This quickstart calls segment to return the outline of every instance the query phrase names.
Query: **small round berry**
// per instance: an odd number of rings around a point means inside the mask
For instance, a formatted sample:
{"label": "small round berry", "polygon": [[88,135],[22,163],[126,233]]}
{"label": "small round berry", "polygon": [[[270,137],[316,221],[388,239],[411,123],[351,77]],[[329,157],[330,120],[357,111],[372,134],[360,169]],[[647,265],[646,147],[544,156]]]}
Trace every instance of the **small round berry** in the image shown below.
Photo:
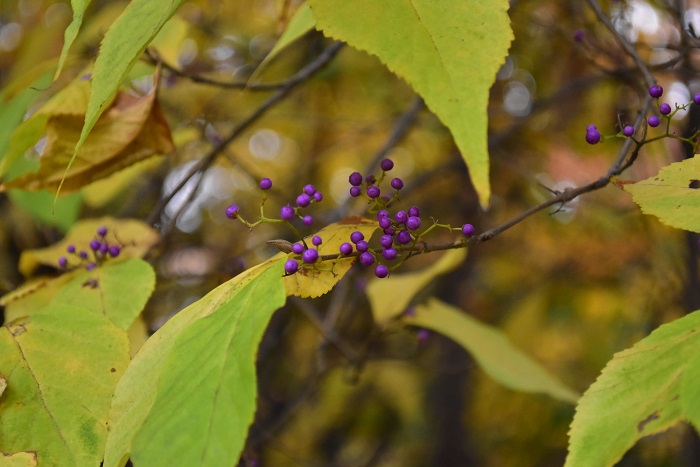
{"label": "small round berry", "polygon": [[393,236],[396,232],[396,230],[392,227],[388,227],[390,228],[383,229],[383,233],[387,235]]}
{"label": "small round berry", "polygon": [[293,259],[290,259],[285,262],[284,268],[286,274],[289,275],[296,273],[298,270],[298,265],[297,261]]}
{"label": "small round berry", "polygon": [[89,246],[91,250],[96,251],[100,249],[101,243],[101,242],[95,239],[94,239],[90,242]]}
{"label": "small round berry", "polygon": [[422,345],[426,343],[430,336],[430,332],[426,329],[422,329],[418,331],[417,335],[418,345]]}
{"label": "small round berry", "polygon": [[372,265],[375,261],[375,259],[374,255],[370,252],[365,252],[361,254],[359,258],[360,262],[363,266],[368,267]]}
{"label": "small round berry", "polygon": [[383,171],[390,171],[394,166],[394,162],[390,159],[386,158],[381,161],[380,166]]}
{"label": "small round berry", "polygon": [[382,252],[382,254],[385,259],[390,261],[396,258],[398,253],[396,249],[394,248],[385,248]]}
{"label": "small round berry", "polygon": [[361,185],[363,180],[363,179],[362,175],[358,172],[354,172],[350,174],[349,179],[349,183],[353,186],[357,187]]}
{"label": "small round berry", "polygon": [[302,243],[298,242],[297,242],[292,245],[292,252],[296,254],[302,254],[305,249],[304,245]]}
{"label": "small round berry", "polygon": [[323,194],[320,192],[316,191],[313,195],[313,199],[317,202],[319,202],[323,200]]}
{"label": "small round berry", "polygon": [[600,132],[596,129],[592,129],[588,129],[586,133],[586,137],[585,138],[587,143],[592,144],[596,144],[601,141],[601,136]]}
{"label": "small round berry", "polygon": [[106,243],[102,243],[104,244],[101,244],[99,249],[100,253],[105,254],[108,252],[108,246]]}
{"label": "small round berry", "polygon": [[317,250],[313,248],[308,248],[310,249],[305,250],[302,255],[302,259],[304,263],[311,264],[315,263],[318,259],[319,255]]}
{"label": "small round berry", "polygon": [[311,200],[311,198],[308,194],[304,193],[303,193],[296,198],[296,204],[301,207],[306,207],[310,204]]}
{"label": "small round berry", "polygon": [[378,264],[375,269],[375,276],[378,278],[385,278],[388,276],[389,272],[388,267],[382,264]]}
{"label": "small round berry", "polygon": [[87,259],[88,257],[88,253],[86,251],[82,250],[79,253],[79,257],[82,259]]}
{"label": "small round berry", "polygon": [[388,211],[384,209],[381,209],[383,210],[378,211],[376,216],[377,218],[377,220],[379,220],[384,217],[388,217],[389,215]]}
{"label": "small round berry", "polygon": [[395,214],[394,219],[398,224],[404,224],[408,221],[408,216],[406,212],[402,210],[400,211],[399,211]]}
{"label": "small round berry", "polygon": [[408,214],[409,218],[411,216],[419,217],[420,215],[420,211],[418,207],[414,206],[408,210]]}
{"label": "small round berry", "polygon": [[303,192],[310,196],[312,196],[316,193],[316,189],[312,184],[308,184],[303,187]]}
{"label": "small round berry", "polygon": [[693,102],[698,105],[700,105],[700,93],[698,93],[693,96]]}
{"label": "small round berry", "polygon": [[280,218],[287,221],[292,220],[294,217],[295,212],[293,208],[289,205],[285,205],[287,206],[283,206],[280,210]]}
{"label": "small round berry", "polygon": [[346,255],[346,256],[351,254],[353,250],[353,248],[351,244],[347,242],[345,242],[340,245],[339,250],[342,255]]}
{"label": "small round berry", "polygon": [[399,190],[403,188],[404,184],[401,178],[395,178],[391,180],[391,185],[393,189]]}
{"label": "small round berry", "polygon": [[110,245],[108,252],[111,257],[115,258],[119,256],[121,251],[121,248],[117,245],[112,245],[111,247]]}
{"label": "small round berry", "polygon": [[670,105],[667,103],[662,103],[659,108],[659,112],[664,115],[666,115],[670,114],[672,110]]}
{"label": "small round berry", "polygon": [[362,240],[356,243],[356,248],[358,252],[364,252],[368,250],[369,246],[368,247],[368,242],[364,240]]}
{"label": "small round berry", "polygon": [[74,245],[72,244],[67,246],[66,251],[69,253],[75,253],[76,251],[76,249]]}
{"label": "small round berry", "polygon": [[383,217],[381,218],[380,218],[378,223],[379,223],[380,228],[385,229],[387,229],[391,227],[392,222],[390,218],[388,217]]}
{"label": "small round berry", "polygon": [[651,97],[656,98],[660,98],[663,94],[663,89],[661,85],[655,84],[649,88],[649,93]]}
{"label": "small round berry", "polygon": [[597,126],[593,124],[589,124],[587,127],[587,131],[590,131],[597,130]]}
{"label": "small round berry", "polygon": [[308,215],[306,217],[305,215],[302,221],[305,226],[309,226],[313,225],[314,220],[312,216]]}
{"label": "small round berry", "polygon": [[385,234],[380,239],[380,245],[385,248],[389,248],[392,246],[393,242],[393,237]]}
{"label": "small round berry", "polygon": [[350,240],[355,244],[357,244],[359,241],[364,240],[365,237],[364,236],[361,231],[353,231],[350,236]]}
{"label": "small round berry", "polygon": [[469,224],[464,224],[461,230],[464,235],[468,237],[472,237],[475,234],[476,230],[473,225]]}
{"label": "small round berry", "polygon": [[403,245],[404,244],[410,243],[412,241],[412,237],[410,233],[410,232],[403,230],[399,232],[398,233],[396,237],[398,243]]}
{"label": "small round berry", "polygon": [[660,122],[660,118],[657,116],[653,115],[648,118],[648,125],[651,127],[655,127],[659,126]]}
{"label": "small round berry", "polygon": [[367,188],[367,194],[369,198],[374,199],[380,196],[380,188],[374,185],[372,185]]}
{"label": "small round berry", "polygon": [[94,270],[97,266],[95,263],[91,262],[85,265],[85,269],[89,271],[90,271]]}
{"label": "small round berry", "polygon": [[67,267],[68,263],[68,261],[66,257],[65,256],[61,256],[58,260],[58,264],[61,269],[65,269]]}
{"label": "small round berry", "polygon": [[415,216],[410,216],[407,221],[406,225],[409,230],[416,230],[420,228],[421,226],[421,220],[419,217]]}
{"label": "small round berry", "polygon": [[373,175],[369,175],[365,177],[365,181],[368,185],[372,185],[376,183],[376,177]]}
{"label": "small round berry", "polygon": [[581,42],[584,40],[585,36],[585,32],[582,30],[576,30],[573,36],[575,42]]}
{"label": "small round berry", "polygon": [[320,236],[316,235],[312,237],[312,244],[316,246],[318,246],[322,244],[322,239]]}
{"label": "small round berry", "polygon": [[272,186],[272,182],[270,178],[263,178],[259,183],[260,188],[263,190],[270,190]]}
{"label": "small round berry", "polygon": [[628,125],[623,128],[623,135],[629,137],[633,136],[634,134],[634,127],[630,125]]}
{"label": "small round berry", "polygon": [[226,216],[230,219],[234,219],[238,217],[239,212],[239,208],[238,206],[234,204],[227,207],[226,212]]}
{"label": "small round berry", "polygon": [[102,226],[97,229],[97,234],[102,237],[104,237],[107,233],[107,228],[104,226]]}
{"label": "small round berry", "polygon": [[360,195],[361,191],[360,187],[358,186],[354,186],[350,188],[349,192],[352,197],[357,197]]}

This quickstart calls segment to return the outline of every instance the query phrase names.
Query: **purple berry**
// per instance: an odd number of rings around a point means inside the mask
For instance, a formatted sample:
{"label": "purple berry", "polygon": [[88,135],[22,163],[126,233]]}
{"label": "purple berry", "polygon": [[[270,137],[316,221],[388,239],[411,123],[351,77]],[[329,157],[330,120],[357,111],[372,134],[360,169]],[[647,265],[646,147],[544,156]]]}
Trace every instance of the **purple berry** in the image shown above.
{"label": "purple berry", "polygon": [[319,202],[323,200],[323,196],[321,192],[316,191],[313,195],[314,200],[317,202]]}
{"label": "purple berry", "polygon": [[659,108],[659,112],[664,115],[666,115],[670,114],[672,110],[670,105],[667,103],[662,103]]}
{"label": "purple berry", "polygon": [[402,210],[396,213],[394,217],[395,221],[399,224],[403,224],[407,222],[408,218],[408,216],[406,212]]}
{"label": "purple berry", "polygon": [[316,189],[312,184],[308,184],[303,187],[303,192],[308,195],[311,196],[312,196],[316,193]]}
{"label": "purple berry", "polygon": [[597,130],[597,129],[596,125],[592,124],[589,124],[587,127],[587,131]]}
{"label": "purple berry", "polygon": [[385,259],[390,261],[396,258],[398,253],[396,249],[394,248],[385,248],[382,252],[382,254]]}
{"label": "purple berry", "polygon": [[379,278],[385,278],[388,276],[389,272],[388,267],[382,264],[378,264],[375,269],[375,276]]}
{"label": "purple berry", "polygon": [[595,128],[591,129],[589,128],[586,133],[586,137],[585,138],[587,143],[593,145],[593,144],[597,144],[601,140],[601,136],[600,132],[596,129]]}
{"label": "purple berry", "polygon": [[468,237],[472,237],[475,234],[476,230],[473,225],[469,224],[464,224],[461,230],[464,235]]}
{"label": "purple berry", "polygon": [[339,250],[342,255],[346,255],[346,256],[351,254],[353,250],[353,246],[349,243],[345,242],[340,245]]}
{"label": "purple berry", "polygon": [[660,118],[658,116],[654,115],[648,118],[648,125],[651,127],[655,127],[659,126],[660,122]]}
{"label": "purple berry", "polygon": [[655,84],[649,88],[649,93],[651,97],[656,98],[660,98],[663,94],[663,89],[661,85]]}
{"label": "purple berry", "polygon": [[693,96],[693,102],[698,105],[700,105],[700,93],[698,93]]}
{"label": "purple berry", "polygon": [[377,220],[381,220],[381,218],[386,217],[390,216],[389,215],[388,211],[384,209],[378,211],[376,216],[377,218]]}
{"label": "purple berry", "polygon": [[295,213],[294,209],[289,205],[285,205],[287,206],[283,206],[280,210],[280,218],[284,220],[289,221],[293,219]]}
{"label": "purple berry", "polygon": [[367,194],[369,198],[374,199],[380,196],[380,188],[374,185],[372,185],[367,188]]}
{"label": "purple berry", "polygon": [[107,228],[104,226],[102,226],[97,229],[97,234],[102,237],[104,237],[107,233]]}
{"label": "purple berry", "polygon": [[108,246],[106,243],[102,243],[104,244],[101,244],[99,249],[100,253],[105,254],[108,252]]}
{"label": "purple berry", "polygon": [[305,215],[302,221],[305,226],[309,226],[313,225],[314,220],[312,216],[308,215],[306,217]]}
{"label": "purple berry", "polygon": [[61,256],[58,260],[58,264],[61,269],[65,269],[67,267],[68,263],[68,261],[66,257],[65,256]]}
{"label": "purple berry", "polygon": [[79,257],[82,259],[87,259],[88,257],[88,253],[86,251],[82,250],[79,253]]}
{"label": "purple berry", "polygon": [[226,212],[226,216],[230,219],[234,219],[238,217],[239,212],[239,208],[238,206],[234,204],[227,207]]}
{"label": "purple berry", "polygon": [[393,242],[393,237],[385,234],[380,239],[380,245],[385,248],[389,248],[392,246]]}
{"label": "purple berry", "polygon": [[95,263],[91,262],[85,265],[85,269],[89,271],[90,271],[94,270],[97,266]]}
{"label": "purple berry", "polygon": [[375,261],[375,259],[374,255],[370,252],[365,252],[361,254],[359,258],[360,262],[363,266],[368,267],[372,265]]}
{"label": "purple berry", "polygon": [[419,217],[415,216],[410,216],[407,221],[406,225],[409,230],[416,230],[421,227],[421,220]]}
{"label": "purple berry", "polygon": [[396,232],[396,230],[392,227],[388,227],[390,228],[383,229],[383,233],[387,235],[393,236]]}
{"label": "purple berry", "polygon": [[628,125],[623,128],[623,135],[629,137],[633,136],[634,134],[634,127],[630,125]]}
{"label": "purple berry", "polygon": [[576,30],[573,37],[575,42],[581,42],[584,40],[585,36],[585,32],[582,30]]}
{"label": "purple berry", "polygon": [[392,223],[390,218],[388,217],[383,217],[381,218],[380,218],[378,223],[379,223],[380,228],[385,229],[386,229],[390,228]]}
{"label": "purple berry", "polygon": [[311,264],[315,263],[318,259],[319,255],[317,250],[313,248],[308,248],[310,249],[305,250],[302,255],[302,259],[304,263]]}
{"label": "purple berry", "polygon": [[390,171],[394,166],[394,162],[390,159],[386,158],[381,161],[380,166],[383,171]]}
{"label": "purple berry", "polygon": [[357,197],[360,195],[361,191],[360,187],[358,186],[354,186],[350,188],[349,192],[352,197]]}
{"label": "purple berry", "polygon": [[284,268],[286,274],[289,275],[296,273],[298,270],[298,265],[297,261],[293,259],[290,259],[285,262]]}
{"label": "purple berry", "polygon": [[306,207],[310,204],[311,200],[311,198],[308,194],[304,193],[303,193],[296,198],[296,204],[301,207]]}
{"label": "purple berry", "polygon": [[96,251],[100,249],[101,244],[102,243],[95,239],[93,239],[89,244],[90,249],[94,251]]}
{"label": "purple berry", "polygon": [[260,188],[263,190],[270,190],[272,186],[272,182],[270,178],[263,178],[259,183]]}
{"label": "purple berry", "polygon": [[391,180],[391,185],[393,189],[399,190],[403,188],[404,184],[401,178],[395,178]]}
{"label": "purple berry", "polygon": [[71,244],[67,246],[66,251],[69,253],[75,253],[76,251],[76,250],[75,246]]}
{"label": "purple berry", "polygon": [[117,245],[112,245],[111,247],[110,245],[108,252],[111,257],[115,258],[119,256],[121,251],[120,247]]}
{"label": "purple berry", "polygon": [[398,233],[396,237],[399,244],[407,244],[411,242],[413,240],[411,235],[410,232],[406,231],[407,230],[403,230],[399,232]]}
{"label": "purple berry", "polygon": [[366,184],[371,185],[375,184],[376,183],[376,179],[374,175],[368,175],[365,179]]}
{"label": "purple berry", "polygon": [[368,242],[364,240],[363,240],[356,242],[356,248],[358,252],[364,252],[368,250],[369,246],[368,247]]}
{"label": "purple berry", "polygon": [[349,178],[349,182],[352,186],[357,187],[361,185],[363,180],[363,179],[362,175],[358,172],[354,172],[350,174]]}
{"label": "purple berry", "polygon": [[364,240],[364,235],[359,231],[353,231],[350,236],[350,240],[355,244],[357,244],[359,241]]}
{"label": "purple berry", "polygon": [[316,235],[312,237],[312,244],[316,246],[318,246],[322,244],[322,239],[320,236]]}
{"label": "purple berry", "polygon": [[430,337],[430,333],[427,329],[422,329],[418,331],[417,336],[418,344],[421,345],[425,343],[428,339]]}
{"label": "purple berry", "polygon": [[301,243],[297,242],[292,245],[292,252],[296,254],[302,254],[305,249],[304,245]]}
{"label": "purple berry", "polygon": [[409,218],[411,216],[419,217],[420,215],[420,211],[418,207],[414,206],[408,210],[408,214]]}

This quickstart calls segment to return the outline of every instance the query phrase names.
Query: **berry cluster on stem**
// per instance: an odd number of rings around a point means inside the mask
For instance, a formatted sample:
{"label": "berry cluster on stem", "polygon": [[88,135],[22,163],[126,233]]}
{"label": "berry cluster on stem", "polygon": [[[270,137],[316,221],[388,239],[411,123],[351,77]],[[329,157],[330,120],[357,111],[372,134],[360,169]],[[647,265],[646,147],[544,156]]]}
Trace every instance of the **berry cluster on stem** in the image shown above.
{"label": "berry cluster on stem", "polygon": [[78,249],[75,245],[71,244],[67,246],[66,251],[71,256],[76,258],[77,262],[72,261],[66,256],[59,257],[58,262],[59,269],[66,270],[82,265],[89,271],[94,269],[109,259],[118,257],[121,252],[122,246],[118,244],[110,244],[106,238],[108,230],[104,225],[97,229],[95,237],[89,243],[87,249]]}

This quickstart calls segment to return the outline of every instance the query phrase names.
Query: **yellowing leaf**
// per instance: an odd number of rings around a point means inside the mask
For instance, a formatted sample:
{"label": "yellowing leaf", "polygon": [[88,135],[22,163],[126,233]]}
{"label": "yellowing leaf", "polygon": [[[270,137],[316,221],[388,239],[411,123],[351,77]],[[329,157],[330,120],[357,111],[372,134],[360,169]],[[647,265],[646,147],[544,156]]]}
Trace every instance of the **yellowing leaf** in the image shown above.
{"label": "yellowing leaf", "polygon": [[36,451],[40,466],[98,465],[103,458],[110,398],[117,382],[129,361],[128,340],[125,333],[113,325],[107,318],[70,305],[52,305],[32,315],[9,323],[0,329],[0,373],[7,376],[7,388],[0,400],[0,437],[3,449],[10,452]]}
{"label": "yellowing leaf", "polygon": [[83,116],[68,114],[51,115],[48,119],[46,130],[46,145],[40,160],[40,167],[38,172],[26,174],[4,184],[5,188],[20,188],[32,191],[43,189],[55,191],[63,181],[63,190],[68,192],[77,190],[93,181],[106,177],[121,169],[131,165],[153,155],[170,152],[174,149],[168,126],[156,101],[156,87],[145,96],[137,96],[126,92],[119,94],[110,110],[98,121],[89,137],[82,146],[76,157],[76,161],[66,173],[66,168],[73,155],[73,151],[83,125]]}
{"label": "yellowing leaf", "polygon": [[418,272],[399,274],[394,274],[384,279],[373,280],[367,287],[367,294],[375,321],[380,325],[385,325],[393,318],[403,313],[415,295],[438,276],[452,270],[462,263],[466,257],[467,253],[465,249],[447,250],[434,264]]}
{"label": "yellowing leaf", "polygon": [[20,452],[12,454],[7,454],[0,452],[0,467],[34,467],[38,466],[37,456],[35,452]]}
{"label": "yellowing leaf", "polygon": [[465,0],[456,2],[451,0],[353,0],[309,0],[318,28],[328,35],[379,57],[389,69],[407,81],[424,99],[428,106],[450,130],[469,169],[470,176],[482,206],[488,206],[490,196],[489,161],[487,142],[487,108],[490,88],[505,58],[513,36],[507,13],[509,2],[505,0]]}
{"label": "yellowing leaf", "polygon": [[23,251],[20,257],[19,270],[25,277],[29,277],[40,264],[56,267],[61,256],[69,256],[69,265],[76,265],[78,260],[65,252],[68,245],[74,245],[78,251],[83,250],[89,251],[89,242],[96,237],[96,232],[99,227],[104,226],[108,229],[107,240],[110,244],[119,244],[123,245],[120,258],[138,258],[143,256],[159,238],[157,231],[141,221],[126,219],[116,219],[108,217],[89,219],[76,223],[64,239],[49,247],[39,249]]}
{"label": "yellowing leaf", "polygon": [[670,226],[695,232],[700,232],[700,157],[696,156],[684,161],[671,164],[661,169],[657,175],[635,183],[628,183],[622,184],[623,188],[632,195],[634,202],[638,204],[644,213],[656,216],[662,222]]}
{"label": "yellowing leaf", "polygon": [[563,401],[576,402],[580,396],[552,375],[540,365],[510,343],[500,330],[485,324],[458,309],[433,298],[427,304],[418,306],[413,316],[405,316],[401,319],[406,324],[433,330],[450,338],[469,351],[480,366],[487,374],[505,386],[518,391],[542,393]]}

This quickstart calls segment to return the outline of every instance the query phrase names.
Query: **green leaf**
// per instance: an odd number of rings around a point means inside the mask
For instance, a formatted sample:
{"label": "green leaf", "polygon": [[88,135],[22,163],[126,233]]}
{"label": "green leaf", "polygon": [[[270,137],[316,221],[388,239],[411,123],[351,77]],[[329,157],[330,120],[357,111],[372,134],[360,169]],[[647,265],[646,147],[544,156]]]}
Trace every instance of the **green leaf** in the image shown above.
{"label": "green leaf", "polygon": [[487,207],[490,198],[489,165],[487,142],[487,108],[490,88],[505,57],[513,37],[507,13],[509,2],[505,0],[467,0],[459,2],[448,0],[383,0],[309,0],[318,28],[328,35],[379,57],[389,69],[407,81],[424,99],[428,106],[450,130],[469,169],[470,176],[482,206]]}
{"label": "green leaf", "polygon": [[109,317],[115,325],[124,330],[128,330],[136,318],[144,308],[155,287],[155,273],[148,263],[140,259],[132,258],[124,261],[114,262],[110,261],[91,271],[81,271],[72,281],[61,288],[54,298],[54,303],[58,302],[82,307],[96,313]]}
{"label": "green leaf", "polygon": [[613,465],[642,437],[664,431],[680,421],[688,420],[700,429],[700,351],[700,310],[672,322],[661,326],[632,347],[616,354],[580,400],[570,430],[569,454],[566,462],[568,466],[591,465]]}
{"label": "green leaf", "polygon": [[[380,325],[384,326],[391,320],[404,312],[414,296],[438,276],[454,269],[465,260],[467,253],[465,249],[447,250],[436,262],[430,266],[418,272],[402,274],[393,274],[388,278],[372,281],[367,287],[367,294],[375,321]],[[402,292],[396,295],[397,290]]]}
{"label": "green leaf", "polygon": [[469,351],[480,366],[487,374],[505,386],[518,391],[543,393],[560,400],[575,403],[580,396],[552,375],[540,365],[510,343],[500,330],[485,324],[454,307],[433,298],[426,305],[417,306],[414,316],[404,316],[403,320],[404,324],[430,329],[450,338]]}
{"label": "green leaf", "polygon": [[[100,47],[100,51],[96,60],[92,76],[91,92],[83,127],[65,172],[67,174],[79,150],[100,116],[115,96],[119,87],[131,68],[140,58],[145,49],[164,25],[182,4],[184,0],[132,0],[106,33]],[[62,182],[58,189],[60,193]]]}
{"label": "green leaf", "polygon": [[73,19],[64,32],[64,44],[60,56],[57,68],[53,79],[56,80],[60,74],[62,70],[69,51],[79,31],[86,10],[91,0],[71,0],[71,5],[73,12]]}
{"label": "green leaf", "polygon": [[82,205],[82,196],[79,192],[60,196],[56,198],[50,192],[43,190],[31,192],[16,189],[8,190],[8,196],[15,205],[28,214],[37,221],[47,225],[56,227],[65,232],[75,223],[79,216]]}
{"label": "green leaf", "polygon": [[[175,315],[146,342],[128,368],[116,389],[110,413],[110,428],[105,457],[105,467],[123,466],[131,454],[136,465],[214,465],[224,459],[235,462],[238,458],[255,410],[255,357],[260,338],[273,312],[285,303],[285,291],[281,279],[283,272],[283,261],[277,260],[250,269],[213,290],[206,296]],[[227,452],[220,457],[207,457],[217,455],[219,447]]]}
{"label": "green leaf", "polygon": [[658,217],[660,221],[670,226],[695,232],[700,232],[700,157],[695,157],[684,161],[671,164],[661,169],[657,175],[635,183],[618,183],[628,192],[632,195],[634,202],[638,204],[643,212]]}
{"label": "green leaf", "polygon": [[0,373],[7,376],[7,388],[0,400],[0,437],[3,449],[12,452],[36,450],[40,466],[96,466],[102,461],[107,432],[107,421],[110,399],[119,378],[129,362],[129,343],[125,332],[118,329],[105,317],[71,305],[51,305],[31,316],[18,319],[0,328]]}

